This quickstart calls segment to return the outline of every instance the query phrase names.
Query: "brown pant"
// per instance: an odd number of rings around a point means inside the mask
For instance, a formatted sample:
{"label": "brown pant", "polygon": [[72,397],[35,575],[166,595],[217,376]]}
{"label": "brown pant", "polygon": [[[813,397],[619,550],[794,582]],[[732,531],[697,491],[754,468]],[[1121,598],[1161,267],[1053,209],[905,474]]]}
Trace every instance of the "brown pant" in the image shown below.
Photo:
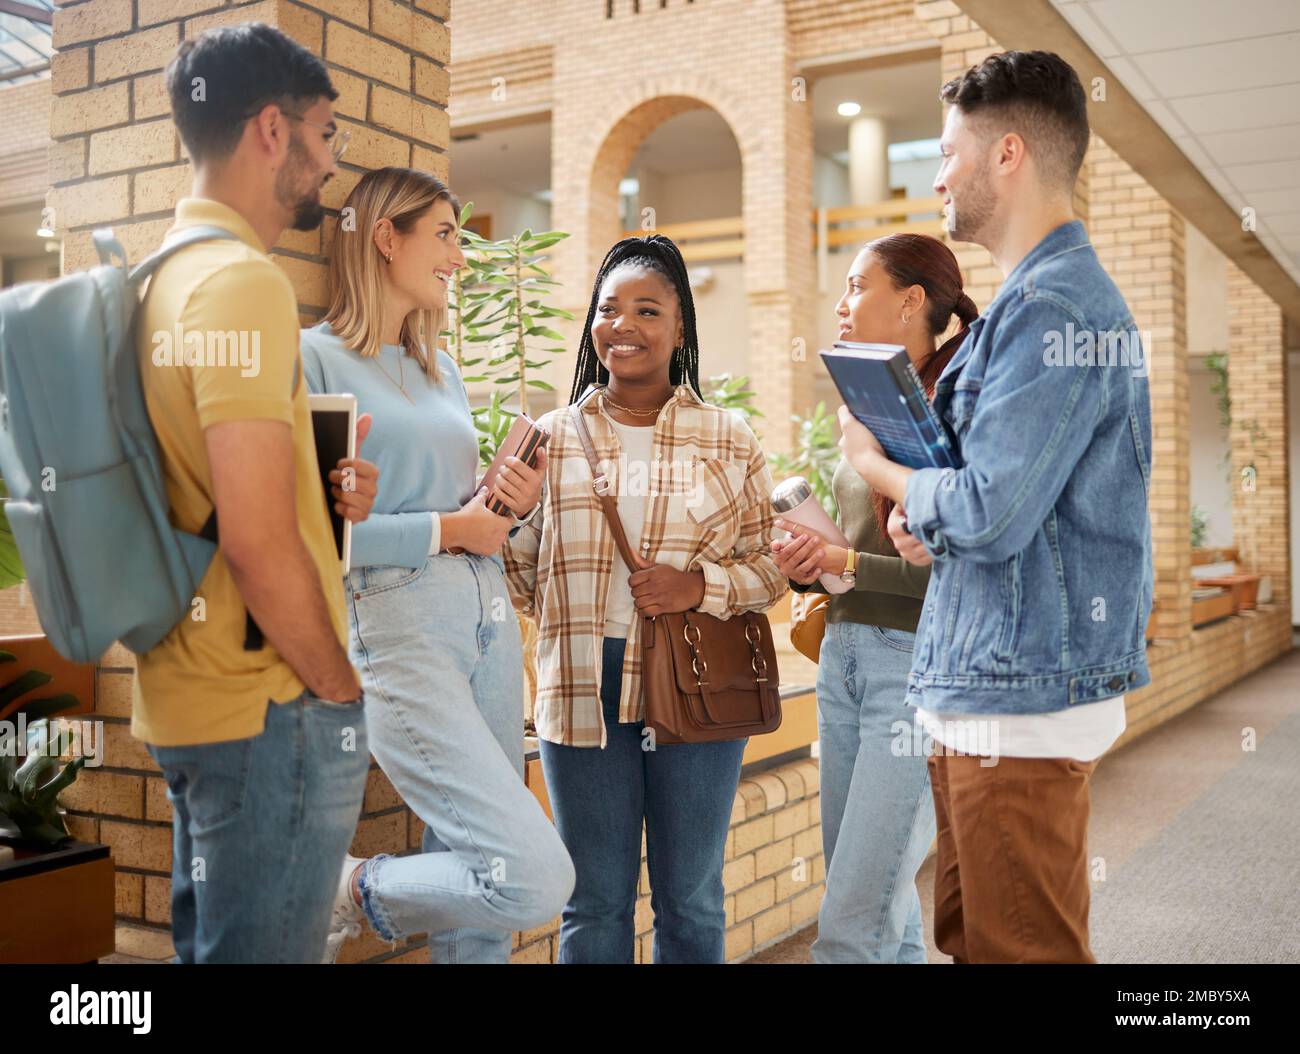
{"label": "brown pant", "polygon": [[995,766],[982,766],[979,756],[940,753],[928,759],[936,811],[937,843],[934,926],[936,946],[958,963],[1047,962],[1094,963],[1088,940],[1090,889],[1086,858],[1090,778],[1096,763],[1060,758],[1000,758]]}

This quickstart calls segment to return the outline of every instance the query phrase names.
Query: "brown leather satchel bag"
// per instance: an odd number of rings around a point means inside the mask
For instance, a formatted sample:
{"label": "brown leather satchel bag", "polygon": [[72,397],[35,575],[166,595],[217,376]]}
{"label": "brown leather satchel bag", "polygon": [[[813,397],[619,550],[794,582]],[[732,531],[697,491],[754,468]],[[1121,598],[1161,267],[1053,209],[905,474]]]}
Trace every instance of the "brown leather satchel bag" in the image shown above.
{"label": "brown leather satchel bag", "polygon": [[[770,623],[764,614],[748,611],[725,620],[694,610],[640,618],[642,678],[646,725],[654,730],[656,743],[676,744],[738,739],[775,731],[782,723],[777,663]],[[622,525],[606,474],[602,472],[578,403],[570,406],[570,415],[592,469],[594,491],[608,521],[622,559],[632,572],[640,570]]]}

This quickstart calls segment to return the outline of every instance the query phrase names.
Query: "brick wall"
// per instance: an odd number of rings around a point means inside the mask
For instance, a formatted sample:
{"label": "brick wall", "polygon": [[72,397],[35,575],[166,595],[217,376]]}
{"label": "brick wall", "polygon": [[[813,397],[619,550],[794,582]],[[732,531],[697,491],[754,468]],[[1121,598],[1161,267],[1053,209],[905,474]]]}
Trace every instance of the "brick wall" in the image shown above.
{"label": "brick wall", "polygon": [[[170,119],[161,72],[181,39],[191,38],[214,26],[249,21],[272,23],[324,59],[340,96],[334,106],[340,124],[352,137],[338,177],[326,185],[322,200],[336,211],[363,171],[388,164],[413,165],[446,177],[448,62],[447,0],[420,0],[414,5],[393,0],[321,0],[317,3],[269,0],[234,5],[213,0],[86,0],[60,7],[54,22],[54,42],[59,51],[54,64],[50,170],[57,224],[64,240],[64,271],[79,270],[96,261],[89,234],[95,226],[112,225],[133,261],[155,248],[170,224],[175,201],[186,193],[192,178]],[[273,255],[293,281],[302,309],[309,315],[325,307],[325,255],[333,225],[329,220],[319,232],[285,231]]]}
{"label": "brick wall", "polygon": [[1143,338],[1149,366],[1153,432],[1153,458],[1150,501],[1156,581],[1156,636],[1167,638],[1187,636],[1191,630],[1190,457],[1190,411],[1187,355],[1184,220],[1122,159],[1096,136],[1089,155],[1091,172],[1091,236],[1101,262],[1125,296]]}
{"label": "brick wall", "polygon": [[42,200],[47,186],[47,153],[49,144],[50,80],[44,78],[0,91],[0,186],[4,189],[5,208],[24,202]]}
{"label": "brick wall", "polygon": [[30,592],[24,582],[19,585],[0,591],[0,635],[21,635],[41,632],[39,621]]}
{"label": "brick wall", "polygon": [[1233,263],[1228,264],[1229,384],[1233,418],[1230,437],[1233,471],[1233,536],[1245,567],[1271,578],[1274,598],[1289,608],[1291,598],[1289,476],[1288,382],[1282,313],[1276,304]]}
{"label": "brick wall", "polygon": [[879,51],[930,42],[931,36],[923,20],[916,17],[914,0],[785,0],[792,53],[800,60],[869,51]]}

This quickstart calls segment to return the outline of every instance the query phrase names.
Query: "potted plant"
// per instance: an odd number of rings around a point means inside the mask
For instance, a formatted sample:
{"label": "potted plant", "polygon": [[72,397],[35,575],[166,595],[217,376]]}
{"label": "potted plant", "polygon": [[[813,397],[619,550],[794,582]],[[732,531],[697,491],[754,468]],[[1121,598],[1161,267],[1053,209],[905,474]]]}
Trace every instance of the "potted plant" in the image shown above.
{"label": "potted plant", "polygon": [[794,417],[798,427],[797,447],[792,455],[777,453],[770,456],[774,473],[782,479],[797,475],[803,476],[809,483],[813,492],[832,519],[838,518],[837,505],[830,485],[840,457],[837,439],[835,419],[827,410],[824,402],[819,402],[808,417]]}
{"label": "potted plant", "polygon": [[[473,202],[464,204],[460,217],[466,252],[466,268],[454,275],[449,300],[448,329],[443,335],[466,384],[491,380],[495,388],[487,405],[471,408],[479,440],[480,470],[487,470],[518,413],[529,413],[529,389],[555,390],[548,382],[529,374],[547,365],[542,355],[554,356],[563,353],[563,336],[546,324],[553,319],[573,320],[572,314],[547,301],[558,284],[543,266],[548,249],[569,235],[556,231],[535,233],[528,229],[510,238],[492,241],[464,228],[473,211]],[[533,718],[536,684],[536,622],[530,617],[518,614],[524,657],[524,693],[526,750],[535,750]],[[506,406],[507,393],[513,394],[516,406]],[[537,760],[529,758],[530,774]]]}
{"label": "potted plant", "polygon": [[[78,693],[93,698],[93,668],[64,661],[40,634],[5,639],[0,662],[15,673],[0,689],[0,920],[0,963],[90,962],[112,952],[114,945],[115,876],[108,845],[75,841],[68,831],[58,795],[75,780],[87,760],[83,756],[62,762],[77,738],[53,719],[82,706]],[[0,589],[21,584],[25,577],[17,547],[0,503]],[[53,685],[54,694],[31,699],[32,692]]]}
{"label": "potted plant", "polygon": [[[64,692],[32,700],[30,693],[55,681],[50,674],[28,667],[0,688],[0,917],[6,921],[0,936],[0,963],[60,962],[67,963],[94,961],[112,952],[114,945],[114,869],[107,845],[76,841],[68,831],[58,794],[72,783],[86,763],[85,755],[63,760],[79,743],[80,736],[53,719],[82,705],[76,695]],[[22,665],[14,652],[0,650],[0,664]],[[43,637],[26,639],[49,648]]]}
{"label": "potted plant", "polygon": [[[1240,469],[1240,484],[1246,503],[1245,518],[1249,558],[1248,567],[1258,568],[1258,540],[1254,499],[1258,461],[1268,459],[1267,447],[1262,443],[1268,437],[1255,418],[1240,422],[1250,448],[1249,462]],[[1231,485],[1234,481],[1231,440],[1234,419],[1229,380],[1230,363],[1226,353],[1216,352],[1206,357],[1205,365],[1212,375],[1211,391],[1216,398],[1221,428],[1229,440],[1223,459]],[[1205,587],[1223,587],[1232,593],[1236,610],[1254,610],[1262,590],[1267,595],[1271,594],[1271,583],[1257,573],[1242,570],[1239,564],[1237,572],[1229,575],[1198,579],[1198,585]]]}

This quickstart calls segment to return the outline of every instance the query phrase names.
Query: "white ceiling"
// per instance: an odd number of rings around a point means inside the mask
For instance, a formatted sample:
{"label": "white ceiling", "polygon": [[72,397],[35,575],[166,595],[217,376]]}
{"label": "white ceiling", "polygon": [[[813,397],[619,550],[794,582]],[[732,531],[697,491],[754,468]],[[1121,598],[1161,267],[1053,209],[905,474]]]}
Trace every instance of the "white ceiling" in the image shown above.
{"label": "white ceiling", "polygon": [[1235,210],[1254,208],[1259,239],[1287,271],[1300,283],[1300,61],[1300,3],[1295,0],[1050,0],[1056,8]]}
{"label": "white ceiling", "polygon": [[457,139],[457,131],[453,129],[449,153],[452,183],[453,187],[499,186],[522,196],[531,196],[550,187],[551,149],[551,123],[548,117],[536,122],[483,132],[471,139]]}
{"label": "white ceiling", "polygon": [[858,102],[862,115],[885,118],[891,143],[939,137],[942,131],[943,115],[939,92],[942,83],[940,62],[934,59],[914,63],[828,75],[815,80],[811,86],[814,120],[814,148],[818,154],[832,156],[848,149],[848,128],[851,120],[837,115],[836,108],[842,102]]}

